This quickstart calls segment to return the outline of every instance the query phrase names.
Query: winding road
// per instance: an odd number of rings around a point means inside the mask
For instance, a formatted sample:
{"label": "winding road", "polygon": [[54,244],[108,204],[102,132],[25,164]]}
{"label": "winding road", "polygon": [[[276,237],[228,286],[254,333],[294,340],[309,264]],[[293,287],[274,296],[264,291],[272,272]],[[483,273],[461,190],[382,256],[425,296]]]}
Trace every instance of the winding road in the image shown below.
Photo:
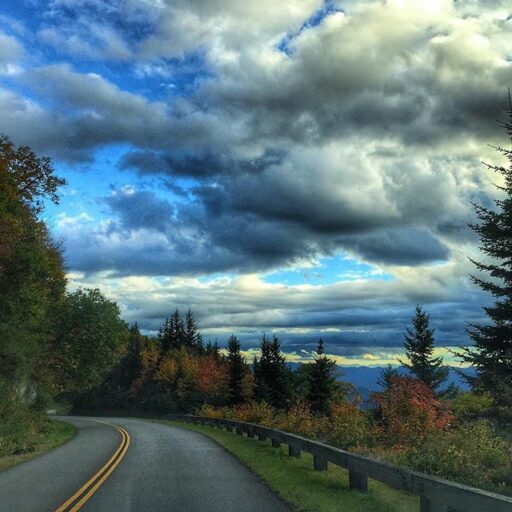
{"label": "winding road", "polygon": [[114,512],[290,512],[289,508],[252,473],[215,442],[196,432],[142,420],[115,418],[84,418],[68,417],[63,419],[73,424],[80,430],[70,442],[35,459],[21,464],[0,473],[0,512]]}

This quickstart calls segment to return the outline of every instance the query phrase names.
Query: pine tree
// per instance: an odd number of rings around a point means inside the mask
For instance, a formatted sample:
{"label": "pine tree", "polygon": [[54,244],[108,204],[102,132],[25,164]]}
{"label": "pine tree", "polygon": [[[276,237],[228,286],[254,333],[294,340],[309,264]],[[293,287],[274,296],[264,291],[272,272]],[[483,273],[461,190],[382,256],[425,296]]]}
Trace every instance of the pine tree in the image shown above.
{"label": "pine tree", "polygon": [[277,336],[273,336],[272,341],[263,336],[260,347],[261,353],[260,359],[255,359],[254,365],[254,369],[256,392],[258,399],[266,401],[277,408],[285,408],[287,405],[289,394],[290,381],[288,369],[286,365],[286,360],[280,349],[280,342]]}
{"label": "pine tree", "polygon": [[[474,367],[477,373],[474,384],[477,389],[489,391],[498,405],[512,406],[512,149],[498,147],[494,148],[508,160],[508,167],[484,164],[490,169],[502,175],[505,184],[496,187],[505,195],[503,199],[494,200],[496,208],[492,209],[477,205],[472,205],[481,223],[470,226],[480,239],[480,249],[489,258],[486,263],[473,261],[479,271],[487,273],[491,279],[485,279],[475,276],[471,276],[474,283],[494,297],[494,304],[484,309],[490,321],[485,325],[472,325],[469,334],[474,343],[473,347],[463,347],[459,356]],[[502,123],[512,143],[512,102],[509,96],[509,107],[506,111],[510,121]]]}
{"label": "pine tree", "polygon": [[176,309],[169,319],[171,338],[171,348],[181,348],[185,343],[185,327],[179,311],[180,310]]}
{"label": "pine tree", "polygon": [[398,369],[393,367],[392,365],[388,364],[381,372],[377,382],[378,385],[385,391],[390,388],[392,383],[392,379],[399,376]]}
{"label": "pine tree", "polygon": [[202,337],[199,331],[198,325],[194,315],[190,309],[186,313],[185,319],[184,332],[184,343],[188,350],[198,355],[203,353],[204,349]]}
{"label": "pine tree", "polygon": [[405,346],[408,362],[400,361],[415,377],[422,381],[436,393],[439,387],[445,382],[448,376],[448,368],[444,366],[442,358],[433,356],[434,344],[433,330],[429,328],[429,315],[425,313],[419,305],[416,308],[415,315],[412,321],[415,330],[408,328],[405,337]]}
{"label": "pine tree", "polygon": [[219,345],[217,341],[213,342],[209,341],[204,349],[204,353],[206,356],[210,356],[214,358],[216,360],[220,360],[221,358],[220,349]]}
{"label": "pine tree", "polygon": [[176,309],[169,318],[165,319],[163,326],[159,330],[158,336],[161,346],[161,350],[163,354],[167,353],[173,349],[177,349],[185,345],[185,327],[178,309]]}
{"label": "pine tree", "polygon": [[334,374],[335,362],[327,357],[324,352],[323,340],[321,338],[318,343],[315,360],[310,366],[308,376],[308,388],[307,399],[310,404],[312,412],[323,415],[328,415],[330,403],[334,389],[335,379]]}
{"label": "pine tree", "polygon": [[235,405],[244,401],[243,386],[244,378],[247,372],[247,366],[245,360],[240,351],[240,343],[236,336],[231,336],[228,342],[228,353],[227,357],[229,372],[229,401],[231,405]]}

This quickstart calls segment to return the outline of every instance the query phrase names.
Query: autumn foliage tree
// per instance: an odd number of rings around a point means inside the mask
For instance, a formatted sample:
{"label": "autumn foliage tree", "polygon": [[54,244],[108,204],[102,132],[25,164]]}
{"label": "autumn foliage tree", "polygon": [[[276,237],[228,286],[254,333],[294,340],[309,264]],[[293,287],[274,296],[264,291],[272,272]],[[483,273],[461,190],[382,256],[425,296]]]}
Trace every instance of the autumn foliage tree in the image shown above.
{"label": "autumn foliage tree", "polygon": [[410,377],[392,377],[388,389],[381,393],[374,394],[373,398],[378,406],[380,427],[383,441],[390,445],[412,445],[421,441],[430,432],[447,429],[453,420],[453,416],[444,403],[436,398],[431,388],[421,381]]}

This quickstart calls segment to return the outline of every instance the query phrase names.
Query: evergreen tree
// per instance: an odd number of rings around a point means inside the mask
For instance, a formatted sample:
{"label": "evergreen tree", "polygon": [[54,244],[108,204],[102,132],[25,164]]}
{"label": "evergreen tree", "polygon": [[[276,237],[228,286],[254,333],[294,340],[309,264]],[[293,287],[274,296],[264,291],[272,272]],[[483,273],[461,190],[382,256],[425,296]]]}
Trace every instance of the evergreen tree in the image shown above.
{"label": "evergreen tree", "polygon": [[405,336],[405,348],[408,361],[404,362],[400,361],[415,377],[422,381],[436,393],[439,387],[445,382],[448,376],[448,368],[444,366],[442,358],[433,356],[434,344],[433,330],[429,328],[429,315],[425,313],[419,305],[416,308],[415,315],[412,321],[414,329],[407,328]]}
{"label": "evergreen tree", "polygon": [[391,387],[392,379],[398,377],[399,375],[398,369],[393,367],[391,364],[388,364],[381,372],[377,382],[380,387],[385,391]]}
{"label": "evergreen tree", "polygon": [[321,338],[318,343],[316,354],[315,361],[309,365],[308,384],[308,390],[307,399],[311,406],[311,410],[315,413],[325,415],[329,413],[329,407],[334,389],[335,379],[334,374],[335,362],[324,355],[324,348],[323,341]]}
{"label": "evergreen tree", "polygon": [[[500,174],[503,178],[503,186],[496,186],[505,196],[494,201],[496,208],[492,209],[477,205],[472,205],[481,223],[470,226],[480,239],[480,249],[488,258],[487,263],[473,261],[479,271],[487,273],[491,279],[471,276],[472,280],[483,290],[490,293],[494,299],[494,304],[484,309],[490,321],[485,325],[472,325],[469,334],[475,345],[471,347],[463,347],[459,356],[474,367],[477,373],[474,383],[476,389],[488,391],[499,405],[512,406],[512,149],[499,147],[494,148],[508,160],[508,167],[485,164],[488,168]],[[512,103],[509,98],[510,107],[506,110],[510,121],[502,123],[512,143]]]}
{"label": "evergreen tree", "polygon": [[165,320],[163,326],[159,329],[158,338],[160,342],[162,354],[165,354],[174,349],[179,349],[180,347],[185,345],[185,326],[181,317],[178,308],[171,315],[170,317]]}
{"label": "evergreen tree", "polygon": [[213,342],[213,344],[210,340],[204,348],[204,354],[207,356],[212,356],[215,360],[219,361],[221,358],[220,349],[219,345],[217,341]]}
{"label": "evergreen tree", "polygon": [[238,404],[244,401],[243,386],[244,378],[247,372],[247,366],[245,360],[240,351],[240,343],[236,336],[231,336],[228,342],[228,353],[227,357],[229,372],[229,402],[232,406]]}
{"label": "evergreen tree", "polygon": [[187,348],[193,353],[197,354],[201,354],[204,352],[204,348],[201,334],[200,334],[197,322],[194,315],[190,309],[186,313],[185,319],[184,332],[184,343]]}
{"label": "evergreen tree", "polygon": [[272,341],[263,336],[260,347],[261,353],[260,359],[255,359],[254,368],[256,391],[258,399],[266,401],[277,408],[285,408],[288,402],[290,378],[285,358],[280,349],[280,342],[277,336],[273,336]]}

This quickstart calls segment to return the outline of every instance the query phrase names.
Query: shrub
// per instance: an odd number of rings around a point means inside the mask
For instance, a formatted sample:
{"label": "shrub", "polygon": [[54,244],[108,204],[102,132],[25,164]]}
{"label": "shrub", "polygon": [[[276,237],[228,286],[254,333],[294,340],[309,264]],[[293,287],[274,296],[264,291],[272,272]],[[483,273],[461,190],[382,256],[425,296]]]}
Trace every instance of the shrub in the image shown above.
{"label": "shrub", "polygon": [[262,402],[251,402],[233,408],[232,419],[239,421],[259,424],[267,426],[276,426],[278,411],[273,407],[264,401]]}
{"label": "shrub", "polygon": [[447,432],[433,432],[426,436],[421,446],[390,454],[387,458],[393,462],[407,466],[413,469],[436,475],[470,485],[504,493],[512,493],[512,461],[508,444],[502,439],[497,437],[488,421],[481,419],[471,424],[459,426]]}
{"label": "shrub", "polygon": [[474,419],[487,415],[493,406],[493,400],[489,393],[483,393],[479,394],[472,392],[467,392],[465,393],[461,393],[449,403],[450,404],[455,415],[458,420],[463,421]]}
{"label": "shrub", "polygon": [[309,405],[305,401],[299,400],[294,403],[287,413],[281,417],[278,423],[278,428],[285,431],[302,435],[307,437],[314,438],[318,436],[322,429],[318,417],[315,417],[311,412]]}
{"label": "shrub", "polygon": [[331,405],[330,416],[322,419],[322,438],[330,444],[346,449],[354,447],[363,444],[369,436],[369,421],[367,416],[355,405],[348,402]]}
{"label": "shrub", "polygon": [[373,399],[378,405],[378,421],[382,436],[382,442],[387,445],[396,446],[411,446],[420,442],[428,433],[438,430],[443,430],[449,427],[453,419],[453,415],[444,403],[436,399],[432,390],[421,381],[410,377],[393,377],[389,387],[385,392],[373,394]]}

